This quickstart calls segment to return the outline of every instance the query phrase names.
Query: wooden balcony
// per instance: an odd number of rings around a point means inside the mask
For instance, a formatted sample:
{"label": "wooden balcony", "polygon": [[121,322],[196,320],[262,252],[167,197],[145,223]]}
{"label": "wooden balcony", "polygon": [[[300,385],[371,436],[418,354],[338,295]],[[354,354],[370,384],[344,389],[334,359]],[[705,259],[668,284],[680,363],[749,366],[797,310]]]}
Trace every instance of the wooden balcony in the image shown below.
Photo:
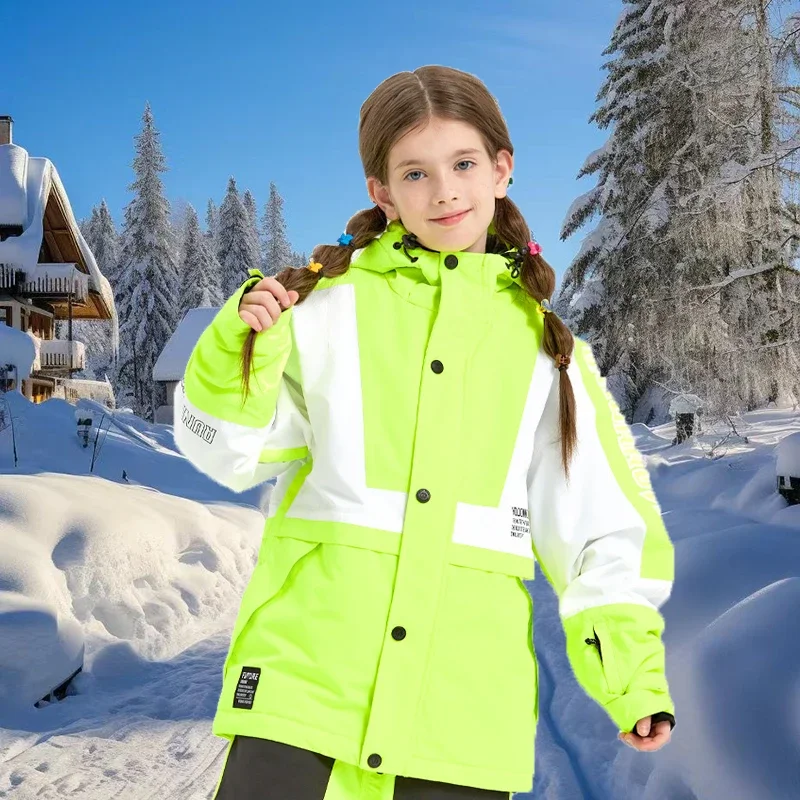
{"label": "wooden balcony", "polygon": [[50,370],[81,370],[85,368],[85,346],[83,342],[55,339],[51,340],[41,340],[39,356],[39,369],[43,372]]}
{"label": "wooden balcony", "polygon": [[87,302],[89,287],[89,275],[81,272],[74,263],[39,263],[28,276],[30,280],[25,280],[26,273],[13,264],[0,264],[0,288],[20,295],[34,297],[46,301],[65,302],[71,293],[73,303],[82,304]]}

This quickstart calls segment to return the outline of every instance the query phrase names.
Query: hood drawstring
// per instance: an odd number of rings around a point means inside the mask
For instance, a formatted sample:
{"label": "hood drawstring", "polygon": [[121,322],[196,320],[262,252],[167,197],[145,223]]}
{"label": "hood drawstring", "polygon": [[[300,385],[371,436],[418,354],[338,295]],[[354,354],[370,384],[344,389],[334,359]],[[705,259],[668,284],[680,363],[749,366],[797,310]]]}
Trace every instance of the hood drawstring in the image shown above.
{"label": "hood drawstring", "polygon": [[418,239],[416,234],[412,233],[407,233],[402,236],[400,241],[394,243],[393,248],[398,249],[403,248],[404,253],[411,262],[418,260],[418,256],[412,256],[408,253],[408,249],[413,249],[420,248],[428,251],[429,252],[437,252],[423,245]]}
{"label": "hood drawstring", "polygon": [[[419,259],[418,257],[410,255],[408,251],[410,249],[422,248],[431,252],[437,252],[423,245],[418,239],[416,234],[412,233],[407,233],[402,236],[400,241],[395,242],[393,246],[397,249],[403,248],[404,253],[412,263]],[[524,248],[513,248],[501,254],[507,259],[507,268],[512,269],[512,277],[517,278],[520,274],[525,254]]]}
{"label": "hood drawstring", "polygon": [[525,255],[522,248],[517,247],[502,253],[503,257],[507,259],[507,268],[511,270],[511,275],[512,279],[518,278],[521,272]]}

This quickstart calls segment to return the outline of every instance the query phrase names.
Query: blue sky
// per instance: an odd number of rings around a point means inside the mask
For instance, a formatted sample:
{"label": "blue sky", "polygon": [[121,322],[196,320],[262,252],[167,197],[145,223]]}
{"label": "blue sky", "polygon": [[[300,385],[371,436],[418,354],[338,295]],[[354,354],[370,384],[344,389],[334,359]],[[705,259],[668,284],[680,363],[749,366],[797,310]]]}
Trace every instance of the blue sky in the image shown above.
{"label": "blue sky", "polygon": [[273,180],[282,196],[291,246],[308,254],[318,242],[334,243],[352,214],[370,204],[358,154],[357,129],[360,106],[373,89],[389,75],[428,64],[445,64],[478,76],[498,99],[515,147],[514,183],[510,190],[560,279],[588,230],[583,229],[563,243],[557,238],[566,212],[575,197],[595,184],[594,178],[574,179],[587,154],[603,144],[609,134],[588,123],[604,75],[602,54],[622,7],[621,0],[455,2],[411,0],[398,4],[368,2],[228,3],[141,0],[137,3],[81,2],[79,14],[73,4],[39,0],[35,14],[20,14],[10,2],[0,12],[0,25],[16,34],[3,37],[4,82],[0,112],[14,117],[14,141],[34,156],[48,156],[57,166],[77,217],[83,217],[104,197],[118,226],[131,195],[133,148],[146,101],[150,101],[169,169],[162,176],[170,202],[191,202],[204,222],[208,197],[221,203],[229,176],[253,192],[261,213]]}

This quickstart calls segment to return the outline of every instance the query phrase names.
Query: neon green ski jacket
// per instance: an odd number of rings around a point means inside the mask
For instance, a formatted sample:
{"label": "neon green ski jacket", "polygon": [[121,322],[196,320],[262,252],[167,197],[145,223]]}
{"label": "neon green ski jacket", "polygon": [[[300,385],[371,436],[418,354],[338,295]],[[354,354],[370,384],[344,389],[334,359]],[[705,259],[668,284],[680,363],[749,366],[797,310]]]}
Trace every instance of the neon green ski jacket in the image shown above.
{"label": "neon green ski jacket", "polygon": [[240,296],[263,277],[256,269],[219,311],[193,350],[175,399],[175,443],[200,471],[237,492],[275,477],[260,551],[233,630],[212,732],[229,740],[237,733],[285,742],[375,771],[511,792],[531,790],[538,705],[538,670],[532,643],[532,600],[522,579],[533,579],[536,559],[557,594],[569,660],[581,686],[622,730],[630,731],[641,717],[674,709],[666,683],[661,606],[670,594],[674,576],[673,550],[642,457],[585,341],[577,337],[569,372],[576,399],[578,448],[566,483],[560,460],[558,369],[542,348],[543,318],[502,254],[431,251],[415,243],[399,221],[392,221],[382,235],[354,254],[350,270],[338,277],[321,279],[311,294],[256,337],[251,394],[242,406],[240,352],[250,327],[237,316]]}

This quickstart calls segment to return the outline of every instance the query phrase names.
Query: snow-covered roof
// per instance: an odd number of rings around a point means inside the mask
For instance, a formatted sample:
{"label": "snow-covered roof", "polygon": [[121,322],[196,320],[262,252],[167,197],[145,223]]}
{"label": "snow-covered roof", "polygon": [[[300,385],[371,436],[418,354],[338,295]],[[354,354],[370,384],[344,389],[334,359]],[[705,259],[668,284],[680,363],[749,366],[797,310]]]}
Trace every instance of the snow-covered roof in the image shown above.
{"label": "snow-covered roof", "polygon": [[4,371],[7,364],[15,365],[17,370],[16,376],[10,375],[21,380],[29,378],[37,356],[36,347],[37,340],[31,334],[0,323],[0,372]]}
{"label": "snow-covered roof", "polygon": [[776,475],[800,477],[800,431],[785,436],[779,441],[776,447]]}
{"label": "snow-covered roof", "polygon": [[23,229],[21,235],[13,235],[0,242],[0,263],[10,264],[25,271],[27,280],[32,280],[39,258],[44,232],[44,217],[51,191],[56,196],[71,237],[77,243],[80,254],[78,269],[85,269],[89,277],[89,290],[95,294],[95,306],[99,302],[105,306],[105,313],[99,315],[112,321],[112,348],[116,354],[118,347],[118,322],[112,288],[98,266],[91,250],[80,231],[63,184],[55,166],[48,158],[31,157],[25,149],[15,144],[2,144],[0,148],[0,225],[21,225]]}
{"label": "snow-covered roof", "polygon": [[670,407],[670,415],[683,414],[691,414],[695,413],[704,407],[704,403],[701,398],[693,394],[682,393],[675,396],[671,402]]}
{"label": "snow-covered roof", "polygon": [[188,310],[167,342],[156,362],[153,369],[153,381],[178,381],[183,378],[190,355],[200,336],[219,311],[219,307],[201,307]]}

